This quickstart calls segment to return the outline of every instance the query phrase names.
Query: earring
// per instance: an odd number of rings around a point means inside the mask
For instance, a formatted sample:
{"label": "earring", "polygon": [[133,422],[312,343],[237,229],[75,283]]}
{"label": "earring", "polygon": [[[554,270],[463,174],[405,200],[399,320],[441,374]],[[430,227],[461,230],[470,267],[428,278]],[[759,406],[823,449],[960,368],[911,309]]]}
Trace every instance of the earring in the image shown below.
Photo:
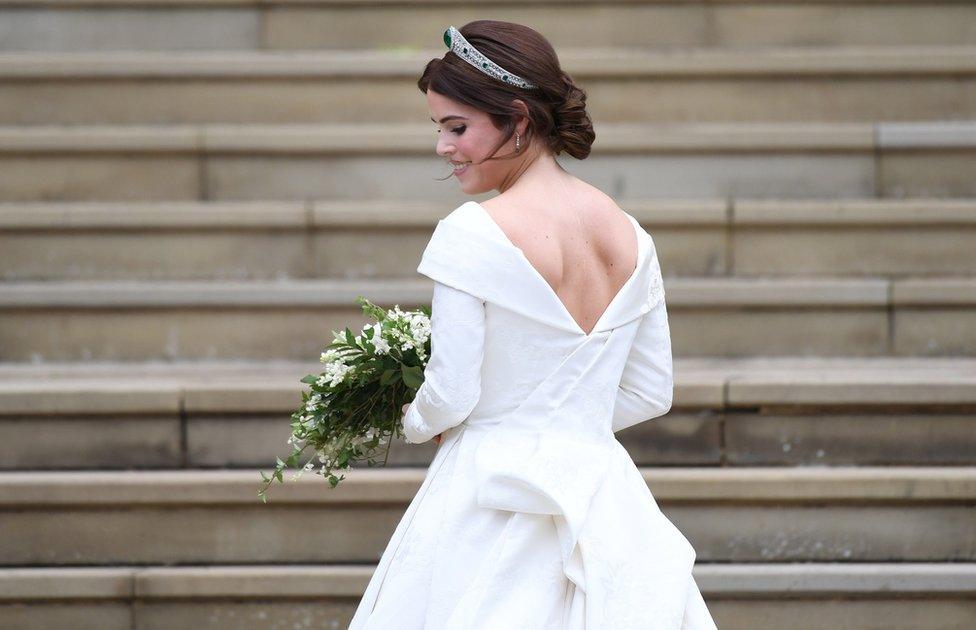
{"label": "earring", "polygon": [[520,137],[518,132],[516,131],[515,151],[517,154],[520,150]]}

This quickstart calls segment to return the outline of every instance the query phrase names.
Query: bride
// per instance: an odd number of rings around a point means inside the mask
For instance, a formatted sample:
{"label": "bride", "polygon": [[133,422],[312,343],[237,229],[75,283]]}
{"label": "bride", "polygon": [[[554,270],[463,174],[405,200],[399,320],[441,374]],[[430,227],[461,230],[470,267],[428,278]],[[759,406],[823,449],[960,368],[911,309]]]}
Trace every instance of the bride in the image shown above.
{"label": "bride", "polygon": [[436,152],[451,164],[462,191],[471,196],[497,189],[498,195],[483,203],[468,200],[439,221],[416,269],[433,280],[431,351],[424,382],[402,417],[408,443],[436,442],[438,447],[422,484],[393,533],[351,621],[350,630],[706,630],[716,628],[692,574],[696,551],[660,510],[643,477],[613,433],[668,412],[673,392],[671,345],[661,272],[652,237],[607,195],[565,171],[554,158],[561,153],[586,159],[595,136],[585,105],[586,95],[561,68],[554,49],[540,33],[518,24],[484,20],[444,31],[445,57],[429,61],[418,84],[425,95],[438,136]]}

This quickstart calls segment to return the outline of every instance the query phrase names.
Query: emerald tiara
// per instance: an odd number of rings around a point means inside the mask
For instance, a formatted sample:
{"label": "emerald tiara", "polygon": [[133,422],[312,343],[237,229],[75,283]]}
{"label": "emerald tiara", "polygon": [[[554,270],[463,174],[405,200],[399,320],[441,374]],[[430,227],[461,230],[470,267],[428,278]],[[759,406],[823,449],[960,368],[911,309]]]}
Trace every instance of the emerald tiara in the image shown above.
{"label": "emerald tiara", "polygon": [[507,71],[480,52],[467,41],[457,28],[450,26],[444,33],[444,42],[454,53],[481,71],[498,79],[516,86],[529,89],[537,87],[525,79]]}

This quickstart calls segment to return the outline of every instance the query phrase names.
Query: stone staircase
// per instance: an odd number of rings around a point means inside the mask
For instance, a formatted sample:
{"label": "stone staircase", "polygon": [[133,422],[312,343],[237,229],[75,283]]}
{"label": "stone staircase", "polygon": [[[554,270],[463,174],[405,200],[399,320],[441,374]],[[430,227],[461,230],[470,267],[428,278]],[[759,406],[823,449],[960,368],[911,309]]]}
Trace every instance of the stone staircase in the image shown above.
{"label": "stone staircase", "polygon": [[98,630],[345,628],[393,527],[423,479],[435,445],[393,444],[389,469],[355,469],[335,491],[313,474],[272,487],[268,505],[259,501],[260,471],[287,454],[288,418],[331,330],[363,323],[355,296],[410,308],[429,301],[431,285],[414,269],[435,222],[465,199],[444,176],[417,77],[427,59],[442,55],[441,31],[477,18],[532,24],[553,41],[567,70],[585,87],[598,138],[589,160],[560,162],[613,196],[653,234],[665,275],[675,360],[675,404],[669,415],[619,433],[661,506],[698,550],[695,576],[720,629],[962,630],[976,627],[976,24],[973,2],[719,0],[708,2],[443,3],[438,0],[301,2],[290,0],[0,0],[0,532],[0,628]]}

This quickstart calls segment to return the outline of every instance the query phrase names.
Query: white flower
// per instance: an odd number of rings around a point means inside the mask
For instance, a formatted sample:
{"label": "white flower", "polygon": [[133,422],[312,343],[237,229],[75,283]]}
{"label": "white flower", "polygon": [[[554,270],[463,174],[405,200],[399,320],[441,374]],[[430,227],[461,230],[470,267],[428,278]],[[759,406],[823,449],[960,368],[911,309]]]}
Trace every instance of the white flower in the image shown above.
{"label": "white flower", "polygon": [[334,362],[327,365],[325,371],[324,376],[330,380],[331,386],[335,387],[344,380],[346,374],[353,370],[353,367],[340,362]]}
{"label": "white flower", "polygon": [[320,358],[320,362],[325,363],[330,363],[337,360],[342,360],[338,351],[336,348],[331,348],[321,353]]}
{"label": "white flower", "polygon": [[389,352],[390,346],[388,342],[382,337],[382,326],[378,323],[373,326],[373,333],[372,342],[376,354],[384,354]]}

